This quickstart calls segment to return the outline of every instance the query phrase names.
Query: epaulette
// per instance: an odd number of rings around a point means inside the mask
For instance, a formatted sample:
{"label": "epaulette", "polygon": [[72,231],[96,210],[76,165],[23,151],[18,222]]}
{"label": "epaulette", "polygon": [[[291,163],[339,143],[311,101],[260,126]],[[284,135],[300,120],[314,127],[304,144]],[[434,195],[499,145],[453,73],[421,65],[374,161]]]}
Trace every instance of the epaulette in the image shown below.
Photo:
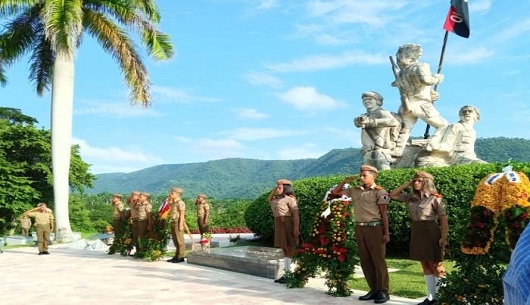
{"label": "epaulette", "polygon": [[433,193],[432,195],[435,197],[440,199],[441,197],[442,199],[442,195],[438,193]]}
{"label": "epaulette", "polygon": [[385,189],[381,186],[378,185],[373,189],[378,190],[382,190]]}

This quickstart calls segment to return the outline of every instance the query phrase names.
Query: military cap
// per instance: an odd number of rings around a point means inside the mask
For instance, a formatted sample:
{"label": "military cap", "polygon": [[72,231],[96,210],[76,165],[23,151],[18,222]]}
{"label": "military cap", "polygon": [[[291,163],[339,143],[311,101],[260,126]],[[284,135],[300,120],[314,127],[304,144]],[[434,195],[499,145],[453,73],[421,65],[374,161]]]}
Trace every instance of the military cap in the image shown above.
{"label": "military cap", "polygon": [[198,194],[197,197],[200,198],[207,199],[208,197],[204,194]]}
{"label": "military cap", "polygon": [[293,184],[290,180],[286,179],[280,179],[276,182],[279,184],[288,185],[293,185]]}
{"label": "military cap", "polygon": [[364,99],[366,97],[371,97],[382,102],[383,101],[383,97],[378,93],[373,91],[366,91],[368,92],[363,92],[361,98]]}
{"label": "military cap", "polygon": [[132,190],[131,195],[140,195],[140,192],[138,191],[133,191]]}
{"label": "military cap", "polygon": [[434,180],[434,178],[430,173],[423,171],[416,171],[415,176],[413,177],[418,178],[427,178],[433,180]]}
{"label": "military cap", "polygon": [[120,199],[124,196],[121,194],[113,194],[112,197],[120,198]]}
{"label": "military cap", "polygon": [[362,165],[360,169],[361,173],[363,171],[372,171],[376,173],[378,173],[378,169],[375,167],[368,165]]}
{"label": "military cap", "polygon": [[142,192],[139,194],[146,197],[150,197],[150,194],[146,192]]}
{"label": "military cap", "polygon": [[175,192],[181,194],[183,193],[183,189],[179,187],[173,187],[172,189],[171,187],[171,192]]}

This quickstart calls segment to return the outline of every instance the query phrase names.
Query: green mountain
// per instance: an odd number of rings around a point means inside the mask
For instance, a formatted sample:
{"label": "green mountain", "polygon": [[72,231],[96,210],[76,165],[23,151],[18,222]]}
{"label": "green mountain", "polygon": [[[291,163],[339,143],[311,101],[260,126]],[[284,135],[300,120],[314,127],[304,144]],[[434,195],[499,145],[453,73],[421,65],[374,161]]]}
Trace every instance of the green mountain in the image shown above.
{"label": "green mountain", "polygon": [[[205,193],[212,197],[219,198],[255,198],[273,187],[276,180],[280,178],[288,178],[294,180],[310,177],[342,174],[346,175],[356,172],[362,163],[360,149],[355,148],[333,149],[319,158],[313,159],[287,160],[263,160],[236,158],[224,159],[198,163],[160,165],[129,173],[114,173],[98,174],[93,188],[86,191],[90,194],[108,192],[128,193],[134,190],[140,190],[155,194],[167,193],[171,187],[176,186],[184,188],[185,192],[184,197],[193,197],[198,193]],[[488,162],[505,162],[509,160],[524,162],[530,162],[530,140],[525,139],[500,137],[500,138],[477,139],[476,146],[476,152],[479,157]]]}

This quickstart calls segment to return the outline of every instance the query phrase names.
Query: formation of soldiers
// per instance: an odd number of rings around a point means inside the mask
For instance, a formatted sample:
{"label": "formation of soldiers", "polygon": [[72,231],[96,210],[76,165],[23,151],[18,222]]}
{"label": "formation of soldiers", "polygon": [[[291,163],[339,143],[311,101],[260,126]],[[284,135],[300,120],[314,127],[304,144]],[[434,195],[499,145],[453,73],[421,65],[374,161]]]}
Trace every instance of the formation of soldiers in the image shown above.
{"label": "formation of soldiers", "polygon": [[[124,203],[128,206],[127,210],[122,202],[123,195],[119,194],[114,194],[111,199],[113,207],[113,227],[116,238],[122,238],[126,232],[123,232],[124,224],[130,224],[132,227],[132,247],[140,254],[143,250],[141,240],[145,236],[156,229],[155,226],[160,226],[164,227],[169,223],[171,238],[176,249],[174,257],[167,262],[176,263],[184,262],[185,252],[185,245],[184,234],[186,230],[189,235],[189,229],[186,223],[185,214],[186,207],[184,201],[180,198],[184,192],[182,188],[175,187],[170,190],[169,195],[164,201],[157,213],[156,222],[153,212],[153,208],[149,200],[151,195],[145,192],[133,191]],[[197,211],[197,223],[202,240],[205,234],[209,231],[208,224],[210,212],[209,204],[206,202],[207,196],[203,194],[198,194],[195,203]]]}

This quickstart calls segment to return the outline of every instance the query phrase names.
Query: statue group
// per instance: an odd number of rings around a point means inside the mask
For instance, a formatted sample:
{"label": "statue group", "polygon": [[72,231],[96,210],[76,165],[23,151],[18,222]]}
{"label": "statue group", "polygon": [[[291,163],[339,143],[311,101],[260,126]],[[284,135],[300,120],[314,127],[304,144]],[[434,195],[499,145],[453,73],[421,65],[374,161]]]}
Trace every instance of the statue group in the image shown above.
{"label": "statue group", "polygon": [[[447,166],[456,164],[479,163],[486,163],[477,157],[474,151],[476,136],[474,125],[480,118],[479,110],[473,106],[467,105],[460,108],[459,113],[460,120],[456,123],[451,124],[434,108],[434,102],[440,97],[435,88],[443,79],[443,75],[431,73],[429,64],[419,62],[422,52],[422,47],[413,43],[400,46],[396,54],[397,66],[394,60],[390,57],[395,78],[391,85],[399,90],[401,104],[397,113],[383,109],[383,98],[379,93],[372,91],[362,93],[362,102],[367,112],[354,119],[354,125],[361,129],[362,152],[365,164],[370,164],[381,170],[385,170],[397,167],[412,167]],[[410,141],[410,133],[419,118],[423,121],[436,129],[432,137],[428,137],[427,132],[425,139]]]}

